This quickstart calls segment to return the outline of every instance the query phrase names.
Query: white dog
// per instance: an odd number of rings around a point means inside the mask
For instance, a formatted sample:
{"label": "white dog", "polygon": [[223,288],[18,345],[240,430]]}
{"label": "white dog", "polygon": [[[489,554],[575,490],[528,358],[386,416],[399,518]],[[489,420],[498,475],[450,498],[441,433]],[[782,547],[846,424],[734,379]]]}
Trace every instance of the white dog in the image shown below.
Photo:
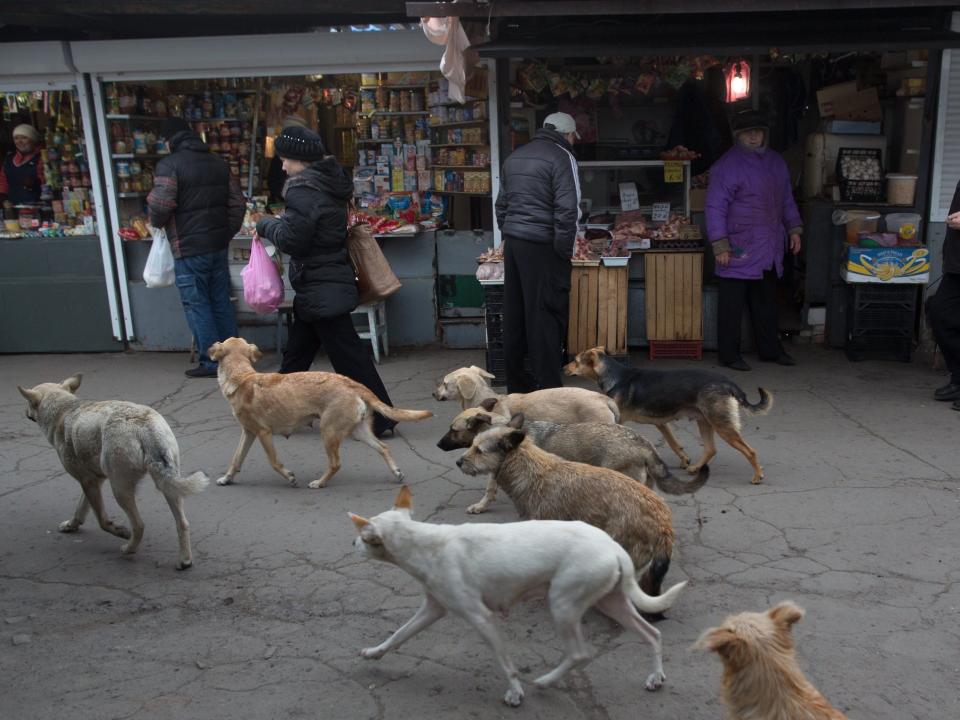
{"label": "white dog", "polygon": [[496,612],[506,613],[519,600],[546,596],[557,631],[565,646],[565,657],[555,669],[533,681],[542,689],[559,681],[569,670],[589,660],[593,653],[582,636],[581,617],[592,606],[649,640],[654,650],[654,671],[646,678],[646,689],[657,690],[664,681],[660,635],[636,610],[657,614],[670,607],[686,584],[682,581],[657,598],[646,595],[636,583],[634,565],[626,552],[603,531],[579,521],[530,521],[500,524],[436,525],[412,521],[410,489],[405,485],[399,492],[393,509],[368,519],[350,513],[359,534],[353,545],[366,557],[395,564],[422,583],[427,596],[414,616],[383,643],[360,651],[364,658],[379,659],[451,611],[469,622],[489,644],[510,685],[503,699],[507,705],[519,706],[524,696],[517,670],[507,653],[493,618]]}
{"label": "white dog", "polygon": [[[74,394],[81,381],[81,375],[77,374],[60,383],[43,383],[31,389],[17,388],[28,402],[26,417],[36,422],[58,454],[64,469],[80,483],[83,491],[72,518],[60,524],[59,532],[74,532],[82,525],[91,506],[102,530],[129,541],[120,546],[124,554],[135,553],[142,539],[144,526],[135,501],[136,485],[149,472],[158,490],[165,496],[176,522],[180,548],[178,570],[192,567],[192,555],[188,523],[183,510],[183,497],[201,491],[209,481],[203,472],[197,472],[185,478],[180,475],[179,447],[173,432],[163,417],[150,407],[123,401],[81,401]],[[116,500],[128,517],[133,531],[111,521],[104,508],[100,485],[108,478]]]}

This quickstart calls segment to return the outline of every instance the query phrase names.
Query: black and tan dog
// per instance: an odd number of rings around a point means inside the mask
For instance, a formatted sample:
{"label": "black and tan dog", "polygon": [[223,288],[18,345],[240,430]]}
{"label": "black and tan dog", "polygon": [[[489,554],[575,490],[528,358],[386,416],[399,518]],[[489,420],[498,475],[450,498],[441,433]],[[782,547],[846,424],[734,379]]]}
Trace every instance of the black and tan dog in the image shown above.
{"label": "black and tan dog", "polygon": [[[690,473],[696,473],[716,455],[714,432],[747,458],[754,470],[752,482],[757,485],[763,478],[763,470],[758,461],[756,451],[747,444],[740,433],[740,408],[754,414],[766,414],[773,405],[773,394],[759,387],[760,403],[750,404],[743,390],[735,383],[719,373],[702,370],[653,370],[629,368],[606,355],[603,346],[581,352],[565,368],[567,374],[590,378],[598,382],[602,391],[617,402],[622,420],[655,425]],[[697,463],[690,465],[690,459],[673,434],[668,422],[686,416],[697,421],[705,453]]]}

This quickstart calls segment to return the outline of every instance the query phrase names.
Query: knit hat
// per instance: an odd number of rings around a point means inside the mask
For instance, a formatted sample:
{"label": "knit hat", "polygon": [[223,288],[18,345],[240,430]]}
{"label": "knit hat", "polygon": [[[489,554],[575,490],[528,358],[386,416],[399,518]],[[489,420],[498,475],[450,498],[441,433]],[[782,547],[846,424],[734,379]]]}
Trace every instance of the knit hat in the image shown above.
{"label": "knit hat", "polygon": [[31,124],[20,124],[13,129],[12,135],[13,137],[20,136],[24,136],[30,138],[34,143],[39,142],[40,136],[37,130]]}
{"label": "knit hat", "polygon": [[161,135],[168,140],[178,133],[191,130],[189,124],[183,119],[179,117],[169,117],[164,120],[161,126]]}
{"label": "knit hat", "polygon": [[760,111],[751,109],[741,111],[733,115],[731,119],[731,130],[735,134],[754,129],[760,129],[766,131],[769,129],[769,122],[766,114]]}
{"label": "knit hat", "polygon": [[285,129],[276,139],[274,143],[275,153],[282,158],[311,162],[321,160],[327,153],[320,135],[307,128],[296,126],[292,126]]}

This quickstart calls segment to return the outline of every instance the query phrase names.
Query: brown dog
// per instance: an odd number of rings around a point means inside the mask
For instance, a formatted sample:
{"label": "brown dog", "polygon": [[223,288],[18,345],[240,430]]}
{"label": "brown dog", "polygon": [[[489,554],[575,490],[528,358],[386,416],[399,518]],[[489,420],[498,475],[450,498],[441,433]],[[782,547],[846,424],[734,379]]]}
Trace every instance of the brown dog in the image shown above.
{"label": "brown dog", "polygon": [[792,626],[805,615],[803,610],[791,602],[783,602],[764,613],[747,612],[728,617],[722,626],[707,630],[693,647],[714,651],[719,654],[724,666],[721,692],[730,720],[846,720],[845,716],[828,702],[805,677],[796,660]]}
{"label": "brown dog", "polygon": [[639,583],[647,594],[659,595],[662,581],[669,568],[674,536],[670,508],[660,496],[643,485],[616,471],[564,460],[537,447],[521,428],[523,417],[515,416],[507,425],[491,428],[476,437],[471,447],[456,463],[466,475],[493,474],[499,487],[510,497],[522,519],[555,520],[580,520],[604,530],[626,550],[638,571],[648,566]]}
{"label": "brown dog", "polygon": [[[606,355],[603,346],[580,352],[564,369],[570,375],[578,375],[595,380],[606,395],[616,401],[622,420],[655,425],[691,474],[697,474],[716,454],[714,431],[748,459],[754,471],[752,483],[760,483],[764,476],[756,451],[748,445],[740,433],[740,409],[756,414],[766,414],[773,405],[773,395],[763,388],[759,389],[761,401],[756,404],[749,403],[743,390],[735,383],[719,373],[702,370],[654,370],[629,368]],[[693,465],[673,433],[668,422],[680,417],[687,417],[697,422],[704,448],[703,457]]]}
{"label": "brown dog", "polygon": [[243,430],[241,441],[225,475],[216,481],[220,485],[229,485],[239,470],[254,439],[259,439],[274,470],[295,486],[296,478],[278,459],[272,439],[275,434],[288,436],[297,428],[317,419],[330,465],[320,478],[308,484],[312,488],[323,487],[340,468],[339,448],[344,439],[350,436],[376,450],[383,458],[399,483],[404,478],[386,446],[375,437],[372,430],[373,410],[395,421],[417,421],[433,416],[429,411],[395,409],[383,403],[365,386],[339,374],[324,372],[303,372],[287,374],[257,372],[251,364],[262,356],[257,346],[235,337],[213,345],[208,356],[219,362],[218,379],[221,390]]}

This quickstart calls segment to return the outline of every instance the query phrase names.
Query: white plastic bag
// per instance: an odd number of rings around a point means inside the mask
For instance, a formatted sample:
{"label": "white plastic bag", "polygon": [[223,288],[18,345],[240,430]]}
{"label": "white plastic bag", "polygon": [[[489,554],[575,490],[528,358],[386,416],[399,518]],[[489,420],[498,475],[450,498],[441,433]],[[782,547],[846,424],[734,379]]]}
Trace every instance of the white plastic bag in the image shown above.
{"label": "white plastic bag", "polygon": [[143,273],[143,278],[148,288],[162,288],[175,284],[174,258],[164,228],[152,228],[153,242]]}

